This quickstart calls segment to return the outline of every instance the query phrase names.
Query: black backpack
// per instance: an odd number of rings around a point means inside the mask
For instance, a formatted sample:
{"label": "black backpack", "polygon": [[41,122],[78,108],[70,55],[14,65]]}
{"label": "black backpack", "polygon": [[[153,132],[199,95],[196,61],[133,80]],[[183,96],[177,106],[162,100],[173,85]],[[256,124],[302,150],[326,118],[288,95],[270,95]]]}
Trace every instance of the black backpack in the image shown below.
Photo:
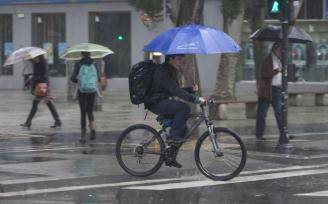
{"label": "black backpack", "polygon": [[129,75],[129,87],[130,97],[132,104],[134,104],[138,105],[142,103],[144,103],[145,96],[146,96],[151,86],[151,84],[153,80],[153,75],[155,70],[159,65],[155,64],[153,61],[149,60],[145,60],[133,65]]}

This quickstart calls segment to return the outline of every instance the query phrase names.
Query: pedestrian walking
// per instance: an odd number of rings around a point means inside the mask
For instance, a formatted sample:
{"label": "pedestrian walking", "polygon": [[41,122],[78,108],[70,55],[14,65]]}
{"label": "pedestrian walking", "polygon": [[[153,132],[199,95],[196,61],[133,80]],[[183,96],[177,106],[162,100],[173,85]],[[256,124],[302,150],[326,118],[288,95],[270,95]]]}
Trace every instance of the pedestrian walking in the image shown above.
{"label": "pedestrian walking", "polygon": [[94,107],[96,93],[98,93],[97,83],[100,82],[100,74],[94,65],[94,61],[90,57],[90,52],[81,52],[83,58],[78,62],[76,63],[70,80],[74,83],[78,83],[78,88],[77,93],[79,102],[81,118],[80,117],[81,127],[81,138],[80,142],[85,145],[86,141],[86,135],[87,131],[86,126],[86,114],[89,120],[90,136],[90,140],[94,140],[96,137],[96,132],[93,111],[93,105]]}
{"label": "pedestrian walking", "polygon": [[23,63],[23,70],[24,84],[23,89],[25,90],[29,90],[29,89],[31,85],[31,80],[33,73],[33,61],[31,60],[24,60]]}
{"label": "pedestrian walking", "polygon": [[264,131],[265,127],[265,120],[270,103],[273,108],[276,120],[279,130],[281,130],[281,104],[282,96],[281,91],[282,77],[281,70],[282,72],[281,55],[281,44],[277,42],[272,45],[271,52],[265,59],[261,67],[259,80],[258,83],[258,105],[256,119],[256,138],[259,140],[266,140],[263,136]]}
{"label": "pedestrian walking", "polygon": [[51,94],[49,81],[47,67],[47,63],[43,55],[40,55],[33,58],[33,73],[31,81],[32,81],[32,84],[31,93],[36,96],[33,100],[31,109],[27,119],[25,123],[21,124],[21,126],[30,128],[32,123],[32,120],[37,111],[38,103],[39,105],[40,101],[44,101],[48,107],[54,119],[55,120],[54,125],[50,126],[52,128],[61,127],[61,121],[55,106],[52,102],[52,100],[56,97],[52,94]]}

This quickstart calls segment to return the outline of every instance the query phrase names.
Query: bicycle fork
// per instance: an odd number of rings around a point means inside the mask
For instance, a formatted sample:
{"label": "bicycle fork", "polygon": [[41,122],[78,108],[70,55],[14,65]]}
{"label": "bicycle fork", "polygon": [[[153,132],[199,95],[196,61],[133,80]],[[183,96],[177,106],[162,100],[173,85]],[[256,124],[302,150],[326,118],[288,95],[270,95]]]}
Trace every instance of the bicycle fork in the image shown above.
{"label": "bicycle fork", "polygon": [[210,137],[213,147],[214,151],[213,151],[216,157],[220,157],[224,156],[223,152],[221,150],[221,148],[220,148],[218,143],[217,142],[216,138],[217,136],[214,130],[214,126],[213,124],[209,124],[208,129],[209,129]]}

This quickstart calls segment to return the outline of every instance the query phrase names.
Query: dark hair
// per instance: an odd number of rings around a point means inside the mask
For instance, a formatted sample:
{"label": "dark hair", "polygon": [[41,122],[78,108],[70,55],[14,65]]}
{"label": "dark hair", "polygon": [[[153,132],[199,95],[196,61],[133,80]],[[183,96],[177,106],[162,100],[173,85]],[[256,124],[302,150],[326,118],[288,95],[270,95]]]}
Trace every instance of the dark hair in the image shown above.
{"label": "dark hair", "polygon": [[90,52],[81,52],[83,58],[88,57],[90,57]]}
{"label": "dark hair", "polygon": [[272,45],[271,52],[272,52],[276,50],[277,48],[281,47],[281,43],[280,42],[276,42]]}
{"label": "dark hair", "polygon": [[38,57],[40,62],[38,63],[40,63],[44,66],[47,66],[47,62],[44,56],[45,55],[38,55],[40,56],[36,56]]}
{"label": "dark hair", "polygon": [[166,55],[165,58],[165,63],[168,63],[170,58],[174,58],[173,59],[177,56],[185,57],[184,56],[184,54],[174,54],[170,55]]}

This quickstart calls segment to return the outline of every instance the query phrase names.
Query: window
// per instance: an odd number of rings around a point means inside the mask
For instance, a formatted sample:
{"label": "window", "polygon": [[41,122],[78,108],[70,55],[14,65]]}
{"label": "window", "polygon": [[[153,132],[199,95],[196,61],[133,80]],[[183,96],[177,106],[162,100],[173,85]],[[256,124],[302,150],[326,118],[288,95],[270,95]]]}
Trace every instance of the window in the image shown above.
{"label": "window", "polygon": [[7,56],[9,56],[13,50],[12,35],[13,35],[12,20],[12,15],[0,15],[0,75],[13,75],[13,66],[8,66],[4,67],[2,66]]}
{"label": "window", "polygon": [[323,0],[304,0],[304,5],[303,5],[298,17],[298,19],[322,19],[324,18],[323,13]]}
{"label": "window", "polygon": [[107,77],[127,77],[129,73],[131,64],[131,43],[130,39],[131,29],[131,18],[129,12],[91,12],[89,15],[89,41],[92,43],[100,44],[107,47],[112,50],[115,54],[106,56],[104,59],[106,64],[105,69],[105,73]]}
{"label": "window", "polygon": [[56,13],[54,14],[32,14],[32,42],[33,46],[41,47],[47,50],[46,58],[48,63],[49,75],[52,76],[66,76],[65,65],[65,61],[59,58],[60,56],[66,48],[66,37],[65,18],[65,14],[61,13]]}

